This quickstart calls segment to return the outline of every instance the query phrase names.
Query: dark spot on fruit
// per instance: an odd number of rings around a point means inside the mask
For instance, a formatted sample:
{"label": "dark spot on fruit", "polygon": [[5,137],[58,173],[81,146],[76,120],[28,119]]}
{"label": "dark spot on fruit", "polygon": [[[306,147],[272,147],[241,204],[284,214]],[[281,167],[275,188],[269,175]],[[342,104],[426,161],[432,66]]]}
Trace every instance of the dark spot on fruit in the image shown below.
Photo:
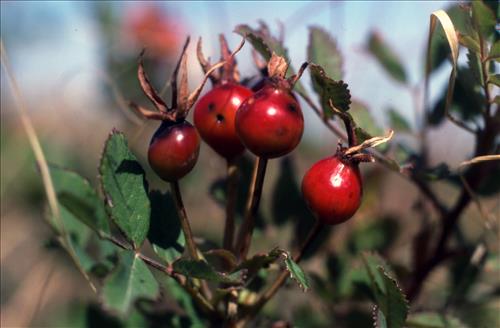
{"label": "dark spot on fruit", "polygon": [[213,111],[215,108],[215,104],[212,102],[208,104],[208,109],[209,111]]}
{"label": "dark spot on fruit", "polygon": [[216,119],[218,120],[216,121],[220,123],[224,121],[224,116],[221,114],[217,114]]}
{"label": "dark spot on fruit", "polygon": [[296,106],[294,105],[296,104],[290,103],[288,105],[288,109],[293,112],[296,112],[297,110]]}

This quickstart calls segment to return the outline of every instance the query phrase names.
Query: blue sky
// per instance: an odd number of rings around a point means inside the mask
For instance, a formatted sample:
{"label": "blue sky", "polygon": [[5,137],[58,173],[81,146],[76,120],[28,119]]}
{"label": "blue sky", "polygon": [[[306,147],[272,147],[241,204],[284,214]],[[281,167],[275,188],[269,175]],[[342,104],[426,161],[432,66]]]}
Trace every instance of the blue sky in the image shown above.
{"label": "blue sky", "polygon": [[[255,1],[210,2],[198,1],[175,1],[164,3],[165,8],[185,22],[192,37],[204,37],[207,53],[216,53],[209,45],[217,45],[217,34],[222,33],[229,35],[236,24],[244,23],[256,26],[258,19],[266,21],[272,28],[276,28],[278,20],[285,24],[286,42],[294,65],[299,66],[306,58],[308,26],[317,25],[327,28],[338,41],[345,60],[344,64],[345,80],[349,85],[353,95],[371,106],[377,120],[382,121],[382,111],[391,105],[412,121],[413,117],[410,98],[407,91],[395,82],[389,79],[378,65],[363,49],[369,31],[376,28],[404,61],[413,84],[421,78],[423,53],[428,31],[429,17],[434,10],[445,8],[449,5],[442,1],[375,2],[371,1],[330,2],[274,1],[261,2]],[[98,31],[94,26],[90,2],[1,2],[2,37],[9,52],[20,84],[33,98],[42,97],[70,72],[77,70],[88,70],[101,64],[100,56],[101,48]],[[85,101],[95,90],[96,84],[92,73],[73,81],[68,91],[75,96],[81,95]],[[249,46],[241,54],[240,64],[242,73],[255,71],[249,57]],[[132,2],[114,2],[113,6],[119,12],[126,6],[131,6]],[[231,45],[239,42],[239,36],[233,34],[228,38]],[[2,85],[2,96],[6,92]],[[28,24],[18,24],[20,20]]]}

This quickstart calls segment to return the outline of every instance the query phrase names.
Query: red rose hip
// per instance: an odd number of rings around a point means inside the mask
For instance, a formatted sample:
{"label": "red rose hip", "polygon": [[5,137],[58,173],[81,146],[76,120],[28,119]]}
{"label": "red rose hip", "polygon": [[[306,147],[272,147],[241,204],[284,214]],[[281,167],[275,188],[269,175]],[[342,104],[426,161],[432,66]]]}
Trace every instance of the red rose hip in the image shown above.
{"label": "red rose hip", "polygon": [[319,161],[310,168],[305,175],[302,182],[302,194],[308,205],[321,224],[335,225],[346,221],[354,215],[360,205],[362,194],[362,181],[357,163],[342,160],[336,155]]}
{"label": "red rose hip", "polygon": [[258,156],[266,158],[273,158],[285,155],[292,151],[299,143],[302,136],[304,125],[302,112],[299,104],[295,96],[291,93],[290,89],[271,82],[267,84],[260,90],[245,100],[238,110],[236,116],[236,131],[243,144],[253,153]]}
{"label": "red rose hip", "polygon": [[185,121],[177,122],[163,121],[153,136],[148,151],[148,160],[151,167],[160,178],[166,181],[171,182],[178,180],[183,177],[193,169],[198,157],[200,145],[200,138],[197,131],[189,122]]}
{"label": "red rose hip", "polygon": [[251,90],[236,83],[228,82],[215,87],[201,98],[196,105],[194,113],[194,123],[203,140],[213,149],[223,157],[229,160],[241,154],[245,149],[236,133],[235,126],[235,119],[236,113],[242,102],[254,93]]}

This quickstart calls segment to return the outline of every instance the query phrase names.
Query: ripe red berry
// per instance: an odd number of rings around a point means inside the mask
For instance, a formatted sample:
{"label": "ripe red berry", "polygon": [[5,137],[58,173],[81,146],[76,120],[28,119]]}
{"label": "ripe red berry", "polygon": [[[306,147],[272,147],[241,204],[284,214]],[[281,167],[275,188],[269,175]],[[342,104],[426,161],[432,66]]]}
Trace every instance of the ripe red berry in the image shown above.
{"label": "ripe red berry", "polygon": [[167,121],[163,121],[153,136],[148,151],[148,160],[150,165],[155,172],[161,178],[166,181],[171,182],[178,180],[191,171],[197,160],[199,152],[200,142],[200,138],[198,133],[194,127],[187,121],[175,122]]}
{"label": "ripe red berry", "polygon": [[252,91],[236,83],[228,82],[214,88],[200,99],[195,108],[194,115],[194,123],[202,138],[208,145],[224,158],[231,159],[239,155],[244,151],[244,147],[237,135],[235,129],[235,119],[236,113],[242,102],[252,94]]}
{"label": "ripe red berry", "polygon": [[360,206],[362,191],[362,181],[357,163],[351,163],[342,160],[337,156],[332,156],[319,161],[310,168],[305,175],[302,182],[302,190],[303,196],[312,212],[315,214],[320,223],[331,225],[335,225],[346,221],[352,217]]}
{"label": "ripe red berry", "polygon": [[254,154],[266,158],[273,158],[285,155],[293,150],[299,144],[303,131],[304,125],[302,112],[298,101],[288,88],[280,86],[274,83],[268,83],[264,87],[248,98],[239,108],[236,115],[236,132],[245,146]]}

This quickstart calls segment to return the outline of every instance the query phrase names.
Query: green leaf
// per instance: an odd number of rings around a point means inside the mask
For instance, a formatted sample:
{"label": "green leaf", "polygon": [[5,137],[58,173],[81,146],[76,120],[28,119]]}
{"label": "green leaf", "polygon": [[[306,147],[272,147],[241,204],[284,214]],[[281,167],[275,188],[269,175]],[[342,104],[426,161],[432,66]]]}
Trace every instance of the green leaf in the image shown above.
{"label": "green leaf", "polygon": [[289,60],[287,53],[287,51],[280,42],[267,33],[263,33],[261,30],[253,29],[247,25],[237,25],[234,31],[247,39],[252,45],[257,52],[267,61],[271,58],[272,52],[274,52],[278,55],[284,57]]}
{"label": "green leaf", "polygon": [[150,227],[148,235],[148,239],[152,245],[156,254],[168,263],[172,263],[182,255],[185,245],[185,238],[180,226],[180,222],[175,205],[170,193],[167,192],[163,194],[160,191],[154,190],[149,193],[149,197],[151,204],[151,216]]}
{"label": "green leaf", "polygon": [[410,328],[465,328],[466,326],[459,321],[459,320],[448,315],[443,315],[439,313],[429,312],[422,312],[420,313],[412,314],[407,318],[406,326]]}
{"label": "green leaf", "polygon": [[489,78],[489,82],[492,83],[498,87],[500,87],[500,74],[493,74],[495,75],[490,75]]}
{"label": "green leaf", "polygon": [[494,14],[488,6],[486,6],[482,0],[472,1],[472,18],[475,25],[484,38],[487,38],[495,32],[496,19]]}
{"label": "green leaf", "polygon": [[495,61],[499,62],[500,60],[500,40],[496,40],[491,47],[488,57],[488,60],[494,59]]}
{"label": "green leaf", "polygon": [[356,100],[352,102],[351,108],[349,112],[353,119],[356,124],[355,132],[360,143],[367,139],[371,138],[374,136],[381,135],[385,132],[383,130],[376,122],[370,111],[368,109],[366,105]]}
{"label": "green leaf", "polygon": [[393,328],[399,328],[404,326],[408,312],[408,302],[405,296],[399,287],[395,279],[390,276],[388,272],[387,265],[377,257],[369,254],[364,254],[363,259],[371,284],[371,288],[378,308],[383,315],[377,315],[377,321],[383,324],[382,327]]}
{"label": "green leaf", "polygon": [[389,123],[391,128],[399,132],[411,132],[411,128],[409,123],[408,122],[399,112],[392,108],[391,107],[388,111],[389,119],[390,123]]}
{"label": "green leaf", "polygon": [[[485,101],[479,85],[476,81],[473,71],[470,68],[458,67],[457,78],[453,95],[452,103],[450,109],[453,115],[459,116],[462,120],[467,121],[471,120],[481,114]],[[445,117],[444,114],[444,109],[446,98],[446,89],[444,89],[439,99],[434,106],[431,112],[428,116],[429,123],[432,125],[439,125]]]}
{"label": "green leaf", "polygon": [[343,112],[348,111],[351,103],[351,96],[347,84],[342,81],[336,81],[327,76],[324,70],[321,66],[312,63],[309,67],[313,88],[320,98],[321,104],[323,111],[327,117],[333,117],[333,112],[329,106],[329,100],[331,99],[334,106]]}
{"label": "green leaf", "polygon": [[246,270],[248,277],[253,277],[261,269],[272,263],[278,259],[282,253],[282,252],[279,248],[275,248],[268,253],[261,254],[257,254],[246,260],[240,263],[233,271],[237,271]]}
{"label": "green leaf", "polygon": [[53,225],[62,237],[66,232],[67,236],[67,239],[71,245],[77,260],[78,264],[83,271],[88,272],[90,271],[94,264],[93,260],[85,250],[93,232],[64,207],[60,206],[60,217],[64,228],[62,228],[60,222],[52,218]]}
{"label": "green leaf", "polygon": [[397,56],[377,32],[371,32],[368,41],[368,49],[371,53],[379,62],[389,75],[397,81],[404,83],[408,82],[407,81],[407,76],[404,68],[402,64]]}
{"label": "green leaf", "polygon": [[99,198],[97,194],[88,181],[75,172],[58,167],[54,165],[50,165],[50,171],[55,190],[57,194],[59,203],[76,218],[100,234],[102,233],[109,234],[109,226],[103,202]]}
{"label": "green leaf", "polygon": [[463,46],[476,53],[480,53],[481,52],[479,42],[475,39],[472,37],[468,35],[465,35],[459,34],[459,43]]}
{"label": "green leaf", "polygon": [[348,248],[352,254],[358,254],[362,251],[367,251],[369,250],[381,252],[387,249],[395,240],[399,231],[399,225],[397,220],[391,217],[381,217],[365,225],[356,228],[349,236],[347,243]]}
{"label": "green leaf", "polygon": [[309,282],[307,277],[304,272],[301,268],[293,259],[289,252],[284,252],[284,260],[286,267],[287,271],[290,273],[290,277],[296,281],[299,285],[299,286],[305,293],[310,287]]}
{"label": "green leaf", "polygon": [[233,253],[225,249],[211,249],[203,254],[207,262],[219,272],[223,272],[240,271],[238,270],[234,270],[237,266],[237,259]]}
{"label": "green leaf", "polygon": [[129,150],[125,136],[121,132],[113,131],[107,141],[104,150],[99,168],[102,187],[106,198],[106,209],[116,224],[125,235],[133,244],[134,248],[139,248],[147,236],[150,220],[150,203],[147,192],[147,183],[145,177],[145,173],[143,169],[132,152]]}
{"label": "green leaf", "polygon": [[202,319],[202,314],[198,312],[194,304],[192,297],[173,279],[163,274],[159,277],[159,281],[162,287],[169,296],[176,300],[179,305],[185,312],[187,316],[191,322],[183,324],[178,326],[181,327],[202,328],[207,326],[207,323],[204,323]]}
{"label": "green leaf", "polygon": [[244,271],[238,271],[230,274],[226,274],[221,272],[216,271],[212,266],[205,261],[201,260],[179,259],[173,263],[173,270],[187,277],[196,278],[222,283],[234,285],[239,285],[244,283],[242,278]]}
{"label": "green leaf", "polygon": [[473,74],[477,84],[482,85],[484,84],[484,79],[483,77],[481,63],[480,58],[478,54],[469,50],[467,54],[468,64],[469,69],[472,74]]}
{"label": "green leaf", "polygon": [[342,79],[342,57],[336,42],[327,31],[320,27],[310,27],[309,30],[308,57],[308,62],[318,64],[324,69],[326,74],[333,79],[340,80]]}
{"label": "green leaf", "polygon": [[129,311],[134,301],[140,298],[155,299],[159,294],[159,285],[147,266],[134,252],[128,251],[123,251],[120,255],[120,259],[118,265],[105,282],[102,292],[103,301],[105,306],[109,309],[117,312],[124,317]]}
{"label": "green leaf", "polygon": [[478,328],[500,327],[500,318],[498,314],[498,306],[500,299],[498,296],[490,301],[486,301],[477,303],[471,303],[467,302],[461,306],[457,308],[455,315],[465,324],[469,327]]}
{"label": "green leaf", "polygon": [[[294,75],[295,71],[291,65],[288,51],[279,40],[271,35],[267,26],[261,22],[261,25],[259,29],[253,29],[247,25],[237,25],[234,31],[235,32],[243,36],[246,40],[250,42],[256,51],[268,62],[271,57],[273,52],[280,56],[285,58],[290,65],[287,72],[287,77]],[[307,94],[300,80],[295,83],[294,90],[301,94]]]}

